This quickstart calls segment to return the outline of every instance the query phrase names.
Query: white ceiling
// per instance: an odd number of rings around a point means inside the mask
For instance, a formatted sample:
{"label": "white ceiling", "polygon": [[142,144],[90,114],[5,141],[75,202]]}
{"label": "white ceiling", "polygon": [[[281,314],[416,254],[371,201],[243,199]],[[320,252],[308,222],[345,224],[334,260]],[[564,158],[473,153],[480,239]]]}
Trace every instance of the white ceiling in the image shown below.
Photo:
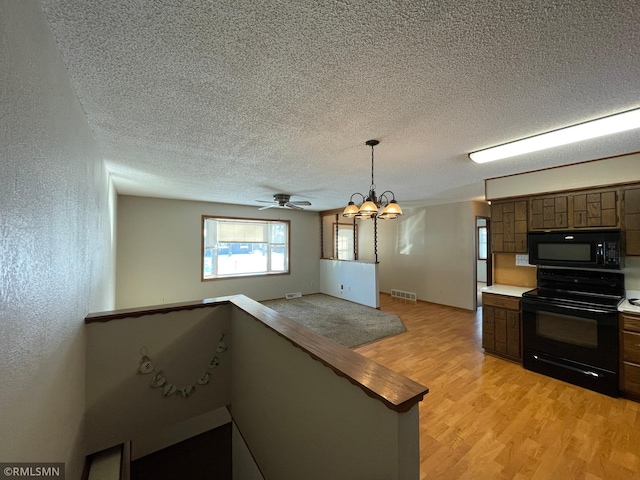
{"label": "white ceiling", "polygon": [[68,67],[70,78],[120,193],[262,206],[255,199],[269,200],[275,192],[294,194],[293,200],[310,200],[314,211],[343,207],[355,190],[366,194],[370,183],[370,149],[363,144],[367,139],[379,139],[375,152],[376,191],[393,190],[401,205],[448,203],[482,196],[485,178],[640,151],[640,130],[485,165],[476,165],[466,156],[471,151],[622,111],[640,107],[640,2],[636,0],[433,0],[268,0],[42,0],[43,9]]}

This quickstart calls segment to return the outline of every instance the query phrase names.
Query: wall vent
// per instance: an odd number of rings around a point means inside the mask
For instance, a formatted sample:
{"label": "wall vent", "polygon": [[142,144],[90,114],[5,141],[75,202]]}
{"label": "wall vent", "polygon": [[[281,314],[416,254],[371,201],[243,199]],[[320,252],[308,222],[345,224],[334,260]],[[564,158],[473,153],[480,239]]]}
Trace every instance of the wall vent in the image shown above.
{"label": "wall vent", "polygon": [[416,293],[408,292],[392,289],[391,292],[391,296],[397,298],[405,299],[413,301],[417,301],[417,295]]}
{"label": "wall vent", "polygon": [[286,299],[298,298],[302,296],[301,292],[294,292],[290,293],[287,293],[285,297],[286,297]]}

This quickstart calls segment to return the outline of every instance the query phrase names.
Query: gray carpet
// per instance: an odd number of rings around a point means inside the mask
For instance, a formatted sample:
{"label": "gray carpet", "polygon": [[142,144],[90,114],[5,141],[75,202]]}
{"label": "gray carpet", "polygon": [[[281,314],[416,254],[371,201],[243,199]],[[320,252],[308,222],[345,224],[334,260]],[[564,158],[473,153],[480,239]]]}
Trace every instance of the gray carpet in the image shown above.
{"label": "gray carpet", "polygon": [[303,295],[301,298],[272,300],[260,303],[304,325],[308,328],[329,338],[349,348],[353,348],[378,339],[404,332],[406,329],[402,321],[395,315],[383,312],[379,310],[323,294]]}

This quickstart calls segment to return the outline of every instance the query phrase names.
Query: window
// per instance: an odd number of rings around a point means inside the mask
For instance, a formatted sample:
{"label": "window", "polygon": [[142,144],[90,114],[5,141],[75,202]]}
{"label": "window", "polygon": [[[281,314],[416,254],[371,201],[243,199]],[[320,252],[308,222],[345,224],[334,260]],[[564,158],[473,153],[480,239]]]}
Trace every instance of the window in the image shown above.
{"label": "window", "polygon": [[[355,260],[354,238],[356,235],[356,226],[348,224],[340,224],[334,223],[334,258],[342,260]],[[335,233],[337,228],[337,234]]]}
{"label": "window", "polygon": [[218,217],[203,216],[202,280],[242,276],[289,273],[289,221],[239,219]]}
{"label": "window", "polygon": [[477,228],[478,234],[477,238],[478,240],[478,260],[486,260],[487,258],[488,251],[487,226],[481,226]]}

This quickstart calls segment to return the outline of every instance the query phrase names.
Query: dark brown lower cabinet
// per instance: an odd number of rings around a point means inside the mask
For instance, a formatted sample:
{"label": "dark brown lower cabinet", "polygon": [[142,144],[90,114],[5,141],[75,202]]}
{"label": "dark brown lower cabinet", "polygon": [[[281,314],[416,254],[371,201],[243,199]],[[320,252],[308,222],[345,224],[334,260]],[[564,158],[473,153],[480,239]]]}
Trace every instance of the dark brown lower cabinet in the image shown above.
{"label": "dark brown lower cabinet", "polygon": [[521,363],[522,359],[521,346],[521,327],[520,298],[493,294],[483,293],[483,316],[482,345],[486,353],[495,355]]}
{"label": "dark brown lower cabinet", "polygon": [[621,362],[620,389],[624,394],[637,400],[640,399],[640,315],[620,314],[621,344],[620,352],[621,354]]}

